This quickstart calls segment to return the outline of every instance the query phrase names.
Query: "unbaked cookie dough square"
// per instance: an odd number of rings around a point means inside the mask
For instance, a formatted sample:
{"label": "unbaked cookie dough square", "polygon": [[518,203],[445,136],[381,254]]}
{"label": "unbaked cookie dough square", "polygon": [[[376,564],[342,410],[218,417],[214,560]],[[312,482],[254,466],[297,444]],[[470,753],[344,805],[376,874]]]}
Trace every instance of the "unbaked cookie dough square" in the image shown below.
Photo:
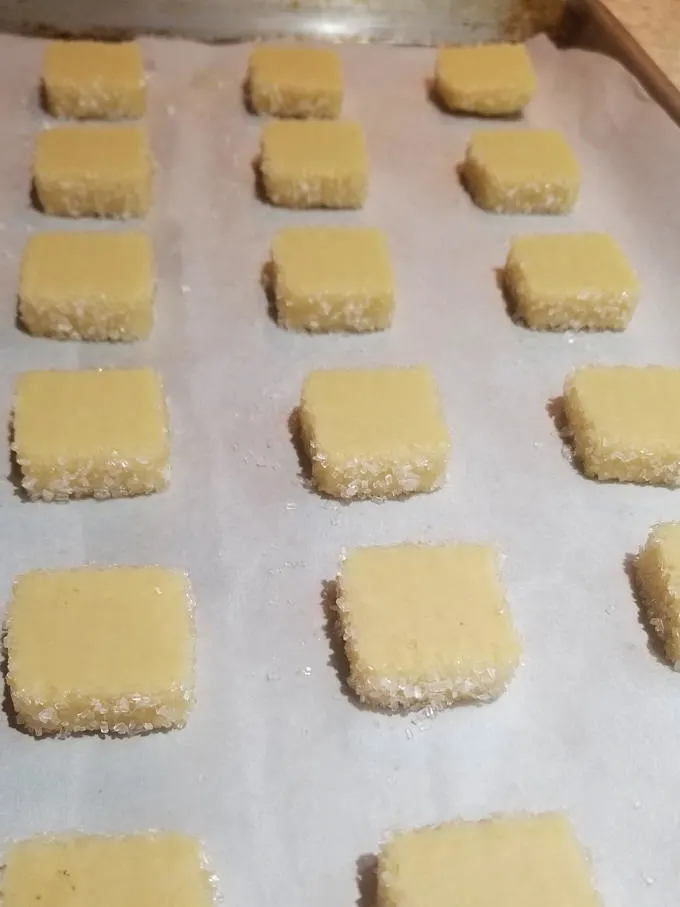
{"label": "unbaked cookie dough square", "polygon": [[152,242],[146,234],[121,232],[60,232],[33,235],[27,242],[21,263],[19,294],[19,314],[26,329],[34,335],[57,338],[99,341],[131,341],[148,338],[152,328],[155,281],[155,268]]}
{"label": "unbaked cookie dough square", "polygon": [[337,118],[340,114],[343,97],[343,75],[340,59],[336,52],[329,49],[287,46],[265,45],[254,48],[249,59],[247,86],[248,101],[254,112],[282,117],[313,118]]}
{"label": "unbaked cookie dough square", "polygon": [[384,709],[419,709],[427,706],[442,708],[464,700],[491,701],[504,692],[519,662],[521,647],[507,607],[499,569],[499,557],[493,548],[475,544],[411,545],[359,549],[346,553],[338,579],[337,606],[350,669],[348,682],[362,702]]}
{"label": "unbaked cookie dough square", "polygon": [[519,44],[503,43],[442,48],[438,53],[435,71],[435,91],[442,104],[451,111],[469,113],[484,116],[506,116],[519,113],[533,97],[536,89],[536,78],[531,60],[524,46]]}
{"label": "unbaked cookie dough square", "polygon": [[561,133],[550,130],[524,129],[489,129],[473,133],[467,149],[463,170],[463,181],[474,201],[480,208],[496,213],[551,214],[566,214],[574,207],[580,188],[580,167],[569,145]]}
{"label": "unbaked cookie dough square", "polygon": [[102,499],[151,493],[167,488],[170,475],[170,458],[168,416],[160,378],[152,369],[103,369],[79,371],[40,371],[24,373],[17,381],[14,398],[13,447],[22,476],[23,488],[31,499],[50,501],[93,496]]}
{"label": "unbaked cookie dough square", "polygon": [[317,489],[331,497],[345,499],[382,499],[435,490],[443,484],[450,451],[450,439],[442,414],[436,380],[427,367],[408,368],[323,370],[312,372],[304,382],[299,413],[302,438],[311,462],[312,480]]}
{"label": "unbaked cookie dough square", "polygon": [[586,366],[575,371],[566,381],[564,391],[564,406],[568,432],[571,437],[576,458],[587,476],[604,481],[616,481],[677,487],[680,483],[680,369],[655,366],[640,367],[618,366]]}
{"label": "unbaked cookie dough square", "polygon": [[512,241],[504,272],[504,282],[517,316],[530,328],[542,330],[624,330],[629,322],[639,299],[639,284],[635,273],[617,242],[608,234],[585,233],[579,234],[527,235],[517,237]]}
{"label": "unbaked cookie dough square", "polygon": [[60,126],[45,130],[38,136],[33,168],[34,185],[38,200],[45,213],[65,217],[106,217],[124,219],[143,217],[148,213],[151,204],[153,167],[146,130],[136,125],[77,125]]}
{"label": "unbaked cookie dough square", "polygon": [[384,329],[390,326],[394,308],[394,276],[386,237],[380,230],[355,227],[302,227],[284,229],[278,233],[273,242],[270,275],[279,324],[287,328],[315,332],[345,331],[364,332]]}
{"label": "unbaked cookie dough square", "polygon": [[47,109],[54,117],[86,119],[112,119],[139,118],[144,114],[146,101],[146,84],[143,60],[139,45],[134,42],[115,42],[64,40],[49,43],[44,59],[43,80],[44,97]]}
{"label": "unbaked cookie dough square", "polygon": [[215,897],[201,845],[196,839],[175,832],[149,832],[119,836],[73,834],[30,838],[10,845],[4,855],[3,899],[6,907],[73,907],[96,904],[100,907],[119,907],[130,904],[140,907],[212,907]]}
{"label": "unbaked cookie dough square", "polygon": [[191,588],[184,572],[151,566],[145,567],[78,568],[69,570],[32,572],[17,578],[8,612],[6,635],[8,683],[18,723],[36,735],[96,732],[123,735],[184,726],[194,700],[194,630]]}
{"label": "unbaked cookie dough square", "polygon": [[662,643],[666,656],[676,671],[680,671],[680,522],[674,522],[657,525],[651,532],[645,545],[638,555],[635,564],[637,589],[652,626]]}
{"label": "unbaked cookie dough square", "polygon": [[368,159],[363,130],[359,124],[351,121],[277,120],[269,123],[264,127],[261,140],[260,171],[264,193],[272,204],[289,208],[361,208],[365,200],[368,186]]}
{"label": "unbaked cookie dough square", "polygon": [[457,821],[396,834],[384,844],[379,855],[377,873],[378,884],[377,907],[528,907],[602,907],[602,901],[594,886],[588,860],[567,817],[556,812],[533,815],[503,815],[476,821]]}

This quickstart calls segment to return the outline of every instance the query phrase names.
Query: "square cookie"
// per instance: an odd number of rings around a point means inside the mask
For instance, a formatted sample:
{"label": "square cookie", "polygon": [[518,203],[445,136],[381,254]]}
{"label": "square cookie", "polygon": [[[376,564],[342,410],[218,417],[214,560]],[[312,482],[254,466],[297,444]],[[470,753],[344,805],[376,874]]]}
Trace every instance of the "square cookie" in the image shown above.
{"label": "square cookie", "polygon": [[17,578],[8,612],[6,636],[8,683],[18,722],[36,735],[90,732],[125,734],[183,726],[193,703],[194,677],[194,630],[191,589],[184,573],[158,567],[84,567],[69,570],[32,572]]}
{"label": "square cookie", "polygon": [[43,73],[43,89],[47,109],[55,117],[88,119],[108,119],[139,118],[144,114],[146,85],[143,61],[139,46],[133,42],[115,42],[59,40],[49,44],[45,55]]}
{"label": "square cookie", "polygon": [[50,501],[91,496],[102,499],[151,493],[167,487],[170,475],[170,458],[168,417],[160,378],[152,369],[104,369],[79,371],[41,371],[24,373],[17,381],[14,398],[13,447],[22,476],[22,486],[30,498]]}
{"label": "square cookie", "polygon": [[566,380],[564,391],[564,409],[575,455],[586,475],[599,480],[661,485],[675,487],[680,485],[680,369],[654,366],[642,367],[589,366],[578,369]]}
{"label": "square cookie", "polygon": [[149,336],[153,322],[153,304],[155,285],[155,267],[152,243],[147,235],[138,233],[60,232],[33,235],[25,246],[21,267],[19,293],[19,314],[26,329],[34,335],[57,338],[99,341],[128,341],[144,339]]}
{"label": "square cookie", "polygon": [[438,53],[435,71],[435,91],[442,104],[449,110],[485,116],[505,116],[519,113],[534,95],[536,88],[536,78],[531,60],[523,45],[503,43],[442,48]]}
{"label": "square cookie", "polygon": [[314,332],[347,331],[361,332],[385,329],[391,325],[394,306],[394,279],[387,240],[380,230],[354,227],[301,227],[282,230],[276,236],[272,248],[271,277],[279,324],[287,328]]}
{"label": "square cookie", "polygon": [[639,298],[639,287],[637,278],[620,247],[610,235],[596,233],[575,234],[528,235],[517,237],[512,241],[504,273],[504,283],[517,315],[528,327],[544,330],[623,330],[629,323]]}
{"label": "square cookie", "polygon": [[163,832],[120,836],[88,835],[75,834],[54,837],[40,836],[8,845],[4,860],[3,896],[6,907],[75,907],[95,904],[99,907],[120,907],[125,904],[140,907],[212,907],[214,895],[200,842],[183,834]]}
{"label": "square cookie", "polygon": [[290,208],[360,208],[365,201],[368,185],[368,160],[363,131],[360,124],[348,121],[281,120],[268,123],[264,128],[261,140],[260,171],[264,193],[273,205]]}
{"label": "square cookie", "polygon": [[378,907],[517,907],[602,907],[602,901],[594,887],[587,858],[576,838],[570,821],[562,814],[545,813],[534,815],[506,815],[475,821],[457,821],[395,835],[384,844],[378,859]]}
{"label": "square cookie", "polygon": [[435,490],[443,484],[450,450],[450,439],[443,418],[435,378],[427,367],[313,371],[304,382],[299,413],[302,439],[311,461],[312,481],[319,491],[335,498],[350,499],[355,498],[382,499]]}
{"label": "square cookie", "polygon": [[58,126],[45,130],[38,136],[33,168],[34,185],[39,203],[46,214],[69,217],[107,217],[125,219],[145,216],[150,209],[152,193],[152,163],[146,131],[139,126],[123,125],[79,125]]}
{"label": "square cookie", "polygon": [[495,213],[560,214],[568,213],[574,207],[580,187],[580,167],[564,137],[559,132],[548,130],[512,129],[499,130],[489,129],[473,133],[467,149],[463,170],[463,180],[475,203],[481,208]]}
{"label": "square cookie", "polygon": [[490,547],[469,544],[413,545],[368,548],[351,551],[345,556],[338,580],[338,611],[350,669],[349,684],[363,702],[382,709],[418,709],[428,706],[442,708],[464,700],[490,701],[504,692],[519,662],[521,647],[506,605],[496,552]]}
{"label": "square cookie", "polygon": [[651,532],[635,563],[636,571],[637,589],[652,626],[663,644],[665,654],[675,670],[680,671],[680,522],[659,524]]}
{"label": "square cookie", "polygon": [[317,118],[337,118],[340,113],[343,97],[343,75],[340,60],[336,52],[329,49],[287,46],[265,45],[254,48],[249,59],[247,89],[249,102],[254,112],[282,117]]}

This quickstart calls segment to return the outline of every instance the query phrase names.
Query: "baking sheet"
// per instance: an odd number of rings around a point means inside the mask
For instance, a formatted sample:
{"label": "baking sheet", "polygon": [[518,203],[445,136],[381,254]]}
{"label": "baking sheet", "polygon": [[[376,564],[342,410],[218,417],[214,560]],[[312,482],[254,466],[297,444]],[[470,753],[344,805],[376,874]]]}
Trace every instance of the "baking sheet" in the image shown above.
{"label": "baking sheet", "polygon": [[[361,212],[293,212],[273,209],[254,199],[252,166],[262,123],[241,109],[241,82],[250,48],[143,41],[150,72],[148,123],[158,165],[155,208],[147,223],[159,257],[158,320],[151,341],[128,346],[70,344],[30,338],[15,327],[17,268],[25,238],[40,228],[82,229],[85,223],[50,220],[29,208],[29,167],[35,136],[47,121],[36,106],[43,42],[2,36],[0,111],[0,412],[9,413],[13,379],[24,369],[152,365],[164,375],[172,417],[174,476],[170,491],[152,498],[61,505],[23,503],[9,481],[0,482],[0,598],[7,600],[14,575],[30,569],[152,562],[189,570],[198,602],[198,703],[186,730],[129,740],[34,740],[0,720],[0,839],[68,829],[103,832],[172,827],[202,836],[227,903],[343,907],[373,903],[369,856],[390,830],[501,811],[566,808],[591,853],[597,882],[608,907],[667,907],[680,893],[679,677],[657,659],[640,621],[624,565],[655,521],[680,518],[680,492],[592,483],[572,469],[546,408],[573,367],[591,362],[680,365],[679,255],[680,133],[616,63],[578,51],[558,52],[543,38],[530,43],[541,87],[527,114],[526,125],[561,127],[570,138],[583,166],[583,192],[575,214],[566,218],[494,217],[473,208],[454,171],[476,121],[445,116],[425,100],[432,50],[341,46],[347,81],[346,115],[364,123],[372,162],[369,200]],[[525,663],[506,695],[494,705],[458,708],[438,715],[385,716],[359,709],[343,692],[341,663],[327,639],[323,597],[344,546],[449,540],[491,541],[502,547],[509,602],[525,648]],[[400,502],[342,504],[321,499],[305,488],[287,425],[305,375],[316,367],[422,364],[435,369],[454,443],[450,481],[441,492]],[[399,285],[394,329],[374,336],[313,337],[280,331],[269,318],[259,278],[274,231],[288,224],[366,224],[387,230]],[[644,286],[640,309],[624,335],[536,335],[509,321],[495,281],[511,236],[521,231],[610,230],[629,251]]]}
{"label": "baking sheet", "polygon": [[229,41],[292,36],[340,40],[347,39],[428,45],[439,42],[488,41],[506,39],[520,40],[557,25],[562,17],[566,0],[142,0],[118,0],[114,3],[103,0],[0,0],[0,30],[43,35],[161,34],[191,39]]}

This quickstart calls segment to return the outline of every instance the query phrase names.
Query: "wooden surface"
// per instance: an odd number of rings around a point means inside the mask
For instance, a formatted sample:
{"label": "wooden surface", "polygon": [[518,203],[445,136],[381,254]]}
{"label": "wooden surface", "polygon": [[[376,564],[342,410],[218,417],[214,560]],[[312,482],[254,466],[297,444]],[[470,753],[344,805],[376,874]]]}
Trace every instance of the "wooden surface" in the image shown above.
{"label": "wooden surface", "polygon": [[652,16],[645,19],[639,7],[647,7],[656,5],[625,0],[579,0],[574,5],[575,16],[571,16],[568,43],[606,53],[620,61],[640,82],[647,91],[680,126],[680,0],[658,0],[659,7],[667,6],[665,19]]}
{"label": "wooden surface", "polygon": [[657,66],[661,69],[673,84],[680,90],[680,2],[676,0],[605,0],[599,0],[598,5],[602,7],[614,17]]}

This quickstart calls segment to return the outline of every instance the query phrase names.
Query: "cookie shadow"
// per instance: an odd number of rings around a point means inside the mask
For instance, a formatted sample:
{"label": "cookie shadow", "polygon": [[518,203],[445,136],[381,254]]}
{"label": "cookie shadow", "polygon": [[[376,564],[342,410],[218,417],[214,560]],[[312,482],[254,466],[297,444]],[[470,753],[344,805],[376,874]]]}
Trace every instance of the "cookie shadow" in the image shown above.
{"label": "cookie shadow", "polygon": [[267,314],[269,318],[275,325],[280,326],[278,315],[278,310],[276,305],[275,290],[275,270],[273,262],[270,260],[265,263],[262,268],[260,278],[260,282],[265,295],[267,306]]}
{"label": "cookie shadow", "polygon": [[37,90],[37,105],[40,112],[45,115],[52,116],[49,106],[46,88],[44,82],[41,80]]}
{"label": "cookie shadow", "polygon": [[647,649],[658,662],[666,666],[673,666],[665,651],[662,639],[657,632],[653,624],[648,611],[645,605],[636,565],[637,561],[637,555],[629,552],[624,558],[623,567],[627,577],[633,599],[637,609],[638,622],[645,632],[647,637]]}
{"label": "cookie shadow", "polygon": [[442,114],[448,116],[455,115],[446,106],[443,102],[436,88],[436,79],[433,75],[425,78],[425,91],[428,102],[438,111]]}
{"label": "cookie shadow", "polygon": [[7,431],[7,435],[9,454],[9,471],[7,477],[13,489],[13,494],[21,501],[27,503],[32,501],[23,486],[22,481],[22,473],[21,469],[14,446],[14,428],[13,421],[10,421]]}
{"label": "cookie shadow", "polygon": [[33,336],[29,330],[28,330],[23,321],[20,312],[20,299],[17,295],[16,299],[14,325],[15,329],[26,336],[32,337]]}
{"label": "cookie shadow", "polygon": [[560,438],[566,443],[570,442],[564,397],[561,395],[550,399],[546,405],[546,411],[551,419]]}
{"label": "cookie shadow", "polygon": [[466,170],[465,161],[461,160],[455,166],[455,172],[459,183],[464,192],[466,193],[473,205],[477,208],[479,207],[475,199]]}
{"label": "cookie shadow", "polygon": [[251,163],[254,179],[254,193],[256,200],[270,207],[274,207],[271,202],[266,193],[261,165],[261,155],[259,154],[252,159]]}
{"label": "cookie shadow", "polygon": [[0,670],[3,686],[2,711],[4,712],[7,723],[11,729],[31,738],[36,739],[18,720],[16,710],[14,705],[8,680],[8,656],[6,644],[6,628],[3,628],[1,636],[2,664]]}
{"label": "cookie shadow", "polygon": [[295,407],[291,412],[288,418],[288,426],[289,436],[297,457],[298,463],[298,475],[307,489],[312,491],[311,479],[312,471],[310,458],[302,436],[300,407]]}
{"label": "cookie shadow", "polygon": [[564,397],[560,395],[549,400],[545,408],[548,415],[553,423],[556,433],[561,443],[561,451],[563,458],[567,461],[574,471],[584,478],[591,478],[585,475],[580,459],[576,454],[567,418]]}
{"label": "cookie shadow", "polygon": [[258,114],[253,105],[251,88],[249,77],[245,77],[241,84],[241,93],[244,110],[250,115],[257,116]]}
{"label": "cookie shadow", "polygon": [[356,860],[356,874],[355,874],[358,893],[355,903],[357,907],[376,907],[378,890],[378,857],[374,854],[363,854]]}
{"label": "cookie shadow", "polygon": [[507,316],[512,322],[522,327],[526,328],[525,323],[518,314],[517,309],[517,304],[511,289],[504,267],[496,267],[494,271],[496,285],[501,295]]}
{"label": "cookie shadow", "polygon": [[29,194],[29,204],[37,213],[47,214],[40,199],[35,182],[35,180],[32,180],[30,185]]}
{"label": "cookie shadow", "polygon": [[321,596],[324,618],[324,632],[327,638],[330,652],[327,664],[334,671],[342,694],[353,705],[363,711],[375,711],[360,700],[349,684],[349,676],[350,670],[343,639],[337,606],[338,592],[338,585],[336,580],[322,582],[322,591]]}

